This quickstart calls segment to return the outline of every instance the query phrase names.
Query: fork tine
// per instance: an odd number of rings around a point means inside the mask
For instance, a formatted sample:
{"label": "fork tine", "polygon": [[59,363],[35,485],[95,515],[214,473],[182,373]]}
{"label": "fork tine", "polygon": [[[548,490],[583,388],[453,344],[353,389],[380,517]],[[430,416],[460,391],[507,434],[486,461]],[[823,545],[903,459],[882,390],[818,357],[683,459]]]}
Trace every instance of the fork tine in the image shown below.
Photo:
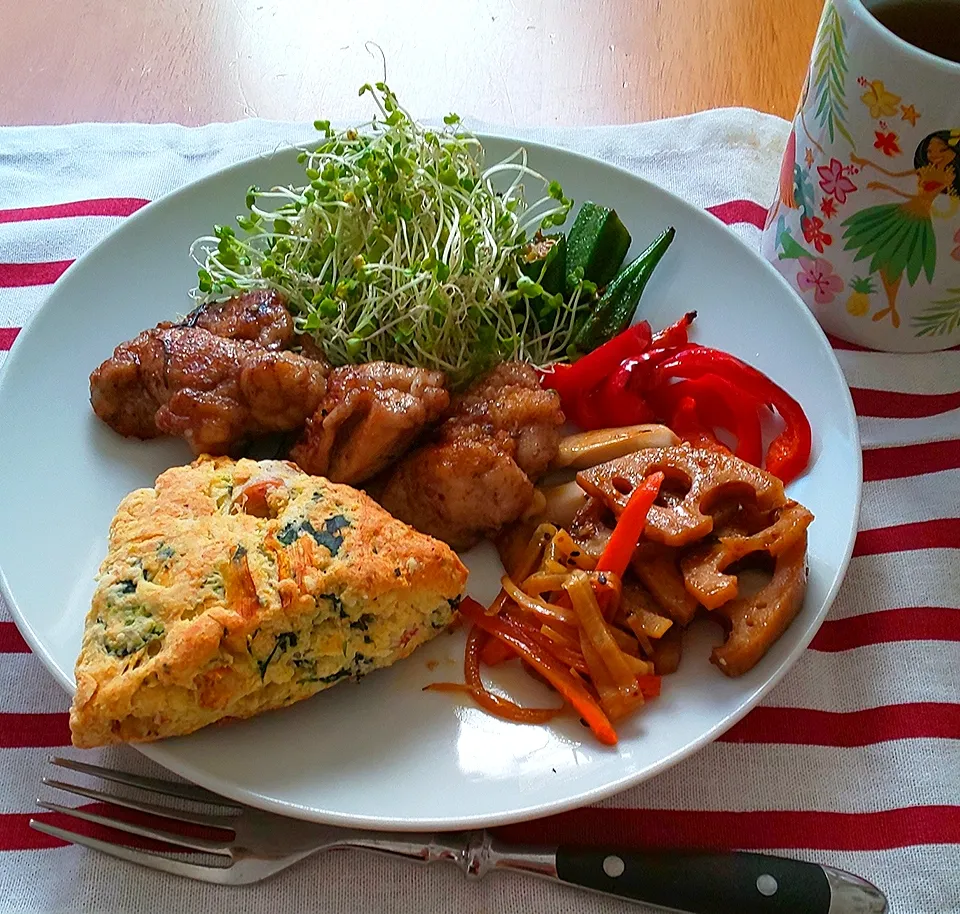
{"label": "fork tine", "polygon": [[47,760],[53,765],[129,786],[201,803],[209,803],[241,810],[239,806],[229,799],[191,784],[182,784],[168,780],[136,775],[62,757],[52,756]]}
{"label": "fork tine", "polygon": [[187,849],[197,850],[230,857],[229,846],[225,843],[187,836],[116,819],[82,810],[38,799],[36,804],[43,808],[96,824],[104,825],[117,830],[147,838],[158,840]]}
{"label": "fork tine", "polygon": [[157,870],[202,881],[224,884],[231,883],[230,873],[231,867],[216,867],[184,862],[146,851],[142,851],[122,845],[117,845],[57,827],[35,819],[30,819],[29,824],[31,828],[62,840],[103,852],[108,855]]}
{"label": "fork tine", "polygon": [[43,777],[42,784],[90,799],[110,803],[140,812],[156,815],[167,819],[220,829],[234,832],[234,817],[187,812],[174,809],[170,807],[118,796],[98,790]]}

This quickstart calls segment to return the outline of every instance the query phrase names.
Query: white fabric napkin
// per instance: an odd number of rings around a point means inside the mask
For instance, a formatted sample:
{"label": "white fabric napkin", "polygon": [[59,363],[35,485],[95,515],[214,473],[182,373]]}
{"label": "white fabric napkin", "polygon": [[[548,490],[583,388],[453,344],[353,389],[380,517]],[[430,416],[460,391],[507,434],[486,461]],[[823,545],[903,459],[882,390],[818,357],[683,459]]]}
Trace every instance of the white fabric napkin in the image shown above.
{"label": "white fabric napkin", "polygon": [[[960,913],[960,503],[960,352],[900,357],[842,347],[837,352],[855,394],[866,451],[864,505],[857,553],[838,601],[815,643],[765,703],[722,739],[664,774],[593,808],[503,830],[503,837],[528,841],[563,839],[663,846],[736,846],[833,864],[863,875],[882,886],[897,914]],[[196,914],[237,909],[249,912],[422,912],[428,914],[635,912],[642,908],[515,875],[494,875],[470,884],[451,866],[418,867],[406,862],[351,852],[319,855],[260,885],[237,889],[217,888],[154,873],[80,848],[54,844],[27,828],[47,755],[65,745],[66,696],[19,639],[6,606],[0,606],[0,912],[130,912],[159,910]],[[313,136],[309,125],[253,121],[191,129],[174,126],[104,125],[0,129],[0,361],[64,268],[142,203],[223,166]],[[672,120],[622,127],[509,131],[515,135],[576,150],[618,164],[716,213],[749,245],[757,246],[764,207],[772,200],[788,123],[745,109],[724,109]],[[96,762],[163,777],[164,773],[129,747],[81,755]]]}

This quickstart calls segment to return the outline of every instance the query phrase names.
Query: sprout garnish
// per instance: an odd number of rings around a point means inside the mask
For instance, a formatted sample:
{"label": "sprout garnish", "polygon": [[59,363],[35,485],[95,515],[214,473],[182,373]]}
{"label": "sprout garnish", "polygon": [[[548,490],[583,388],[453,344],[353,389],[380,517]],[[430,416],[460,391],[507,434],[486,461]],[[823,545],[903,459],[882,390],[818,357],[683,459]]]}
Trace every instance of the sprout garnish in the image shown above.
{"label": "sprout garnish", "polygon": [[[238,229],[216,225],[213,235],[196,240],[191,251],[200,268],[194,297],[202,302],[221,300],[245,290],[273,289],[285,296],[299,331],[311,334],[334,366],[382,359],[442,370],[460,387],[501,359],[524,359],[540,366],[565,357],[575,329],[593,297],[581,287],[568,297],[544,294],[538,282],[520,272],[521,249],[536,230],[562,225],[572,205],[560,186],[529,167],[524,148],[484,169],[481,142],[450,114],[438,130],[417,123],[383,81],[359,90],[371,95],[380,113],[364,126],[335,132],[327,121],[314,122],[323,139],[297,157],[305,168],[305,185],[248,190],[245,214],[237,217]],[[542,188],[533,203],[524,197],[536,187]]]}

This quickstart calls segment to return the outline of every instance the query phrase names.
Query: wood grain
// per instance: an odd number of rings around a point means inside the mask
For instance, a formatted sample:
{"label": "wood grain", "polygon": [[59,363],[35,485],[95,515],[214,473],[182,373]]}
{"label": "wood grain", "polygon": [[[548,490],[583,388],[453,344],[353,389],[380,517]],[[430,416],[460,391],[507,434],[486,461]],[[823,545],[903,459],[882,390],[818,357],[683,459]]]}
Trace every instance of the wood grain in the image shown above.
{"label": "wood grain", "polygon": [[821,8],[821,0],[596,0],[592,4],[557,0],[340,0],[69,0],[0,0],[0,124],[127,120],[197,124],[254,116],[307,121],[322,116],[358,121],[369,113],[355,91],[362,83],[382,77],[382,59],[367,43],[376,42],[386,54],[388,80],[410,109],[426,118],[454,110],[503,125],[542,124],[582,125],[633,122],[720,106],[745,105],[791,117]]}

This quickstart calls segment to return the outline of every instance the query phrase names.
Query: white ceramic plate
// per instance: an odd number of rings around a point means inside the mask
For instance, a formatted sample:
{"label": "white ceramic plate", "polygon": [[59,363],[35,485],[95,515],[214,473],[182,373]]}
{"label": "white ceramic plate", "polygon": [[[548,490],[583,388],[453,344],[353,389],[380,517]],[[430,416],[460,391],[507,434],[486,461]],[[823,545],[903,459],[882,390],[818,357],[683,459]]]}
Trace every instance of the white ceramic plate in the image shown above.
{"label": "white ceramic plate", "polygon": [[[708,624],[692,633],[680,672],[666,679],[662,696],[618,728],[621,740],[615,749],[600,747],[573,717],[542,727],[510,724],[458,703],[451,695],[420,691],[430,681],[461,676],[463,635],[445,635],[395,667],[260,718],[141,747],[150,758],[209,789],[263,808],[313,820],[386,829],[490,826],[558,811],[600,799],[663,770],[721,734],[758,702],[799,656],[824,618],[848,563],[856,527],[861,480],[859,442],[850,396],[830,347],[810,314],[773,269],[706,213],[625,171],[556,149],[527,144],[531,166],[560,181],[572,198],[614,204],[635,240],[634,255],[669,223],[677,228],[677,238],[644,297],[641,312],[657,328],[697,308],[695,339],[737,354],[769,374],[802,402],[815,431],[812,467],[789,491],[816,513],[809,540],[809,587],[805,607],[786,634],[756,668],[737,681],[724,677],[707,660],[718,633]],[[143,209],[68,270],[9,355],[0,386],[0,532],[0,583],[28,642],[61,684],[72,692],[72,672],[111,516],[122,497],[136,487],[149,486],[163,469],[191,459],[182,441],[127,441],[96,420],[88,404],[88,375],[120,341],[189,308],[187,291],[196,281],[188,244],[216,223],[231,223],[250,184],[266,186],[298,179],[294,152],[283,152],[220,172]],[[469,555],[471,593],[482,601],[493,597],[501,571],[492,548],[480,547]],[[544,700],[536,684],[518,672],[499,679],[528,698]],[[485,137],[490,162],[519,144]]]}

